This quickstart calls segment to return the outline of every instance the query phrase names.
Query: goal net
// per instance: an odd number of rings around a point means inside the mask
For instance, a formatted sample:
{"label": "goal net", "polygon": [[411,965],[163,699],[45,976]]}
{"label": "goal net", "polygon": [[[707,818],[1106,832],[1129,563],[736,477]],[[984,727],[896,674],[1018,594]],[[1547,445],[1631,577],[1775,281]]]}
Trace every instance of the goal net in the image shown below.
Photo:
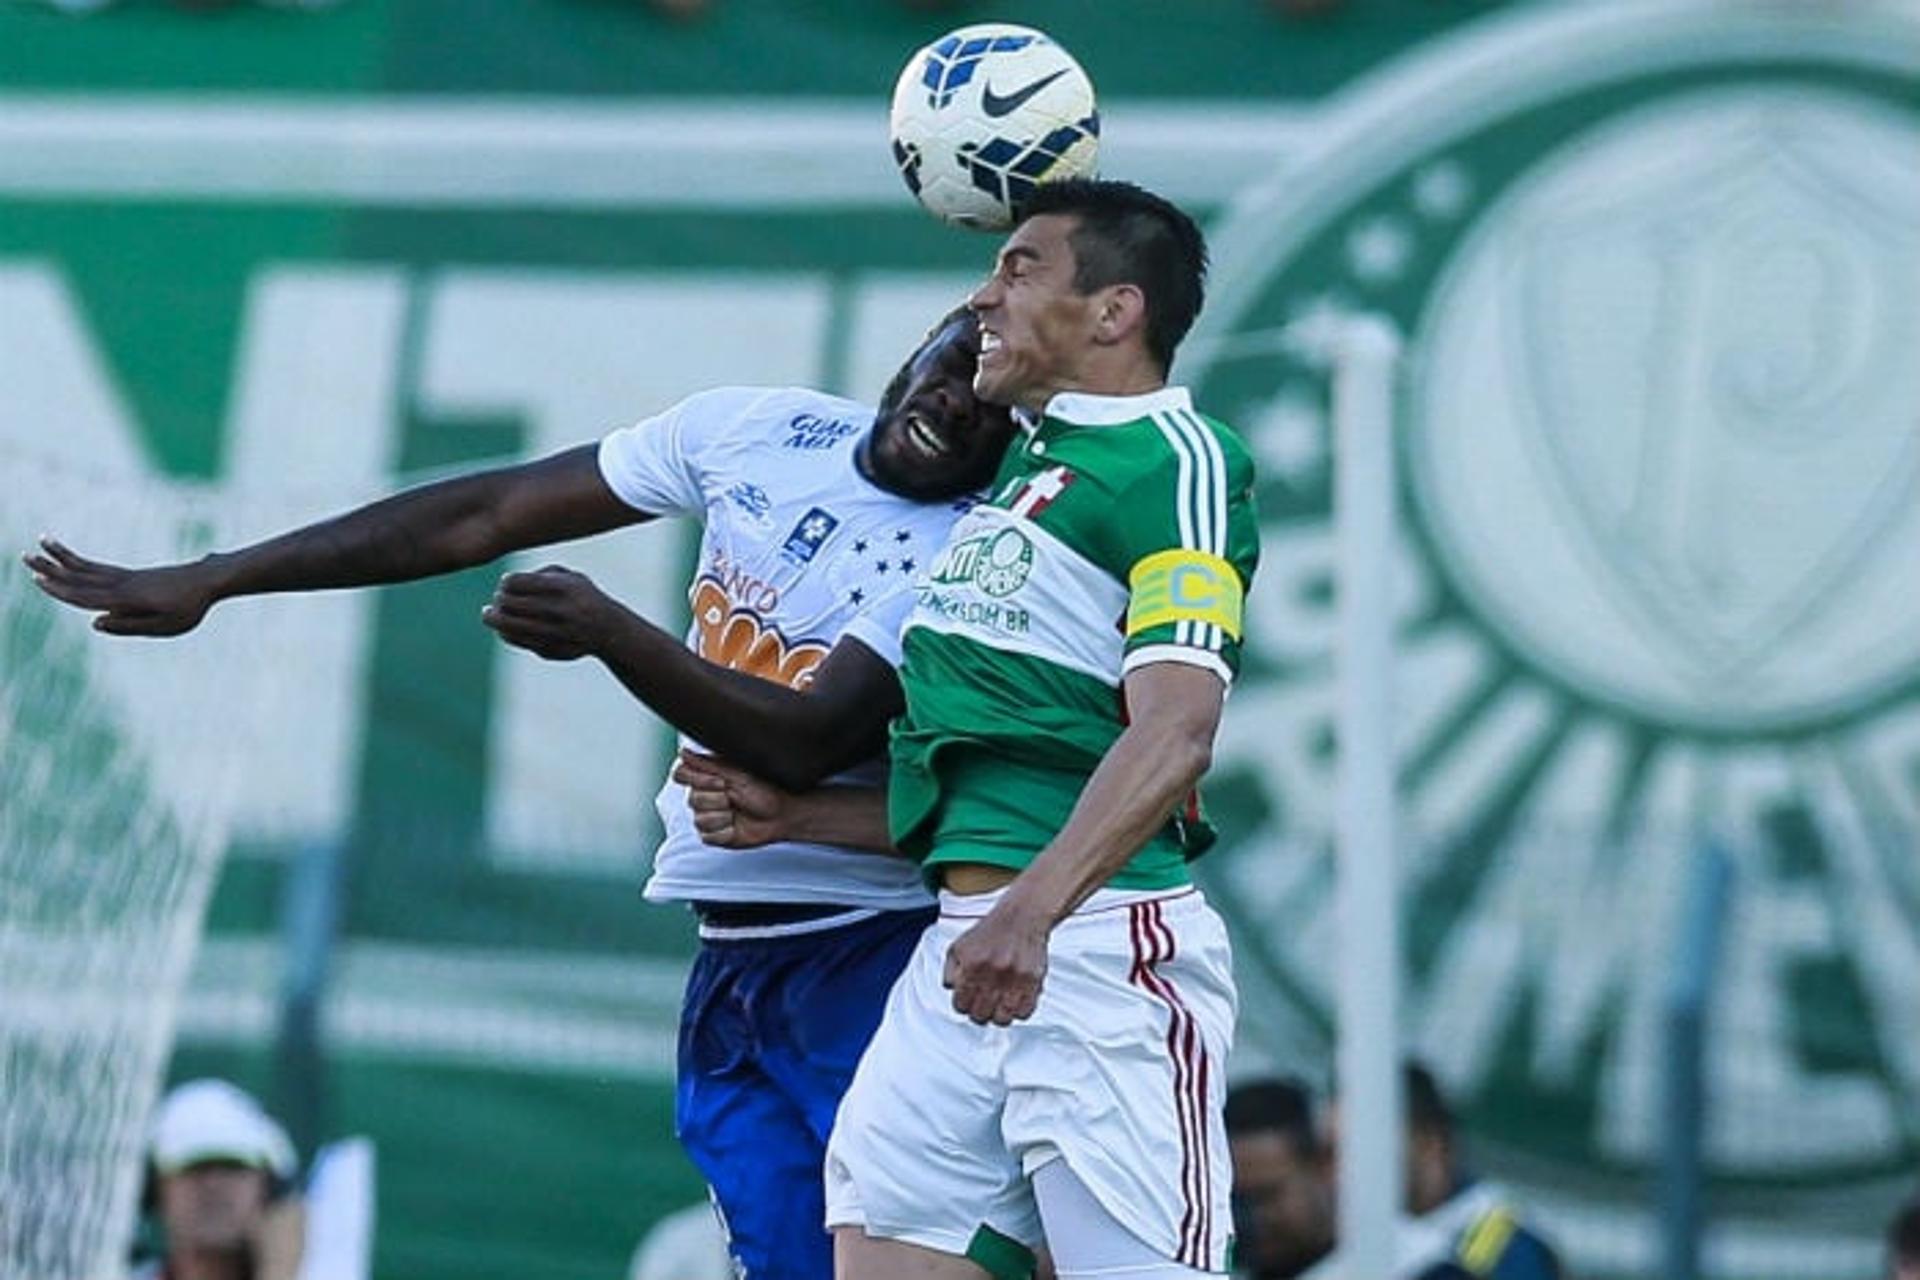
{"label": "goal net", "polygon": [[168,648],[92,639],[84,616],[42,597],[17,557],[43,528],[75,529],[112,543],[116,554],[168,555],[193,519],[193,496],[76,473],[63,465],[0,451],[5,497],[0,504],[0,686],[0,1274],[16,1280],[98,1280],[123,1273],[136,1210],[147,1120],[170,1049],[174,1013],[225,843],[238,752],[205,730],[180,737],[179,749],[195,758],[156,769],[158,750],[125,710],[128,682],[169,679],[165,662],[215,660],[129,651]]}

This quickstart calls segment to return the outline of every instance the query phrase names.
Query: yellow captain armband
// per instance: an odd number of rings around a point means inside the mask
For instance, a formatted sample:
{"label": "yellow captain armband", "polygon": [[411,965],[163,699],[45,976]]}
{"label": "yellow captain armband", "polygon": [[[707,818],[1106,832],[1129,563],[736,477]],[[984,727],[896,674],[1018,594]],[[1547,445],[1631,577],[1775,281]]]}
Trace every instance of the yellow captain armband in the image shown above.
{"label": "yellow captain armband", "polygon": [[1243,590],[1238,573],[1226,559],[1196,550],[1177,548],[1152,554],[1135,564],[1129,576],[1130,601],[1126,619],[1126,633],[1129,637],[1166,624],[1188,621],[1219,626],[1231,639],[1239,640],[1242,633]]}

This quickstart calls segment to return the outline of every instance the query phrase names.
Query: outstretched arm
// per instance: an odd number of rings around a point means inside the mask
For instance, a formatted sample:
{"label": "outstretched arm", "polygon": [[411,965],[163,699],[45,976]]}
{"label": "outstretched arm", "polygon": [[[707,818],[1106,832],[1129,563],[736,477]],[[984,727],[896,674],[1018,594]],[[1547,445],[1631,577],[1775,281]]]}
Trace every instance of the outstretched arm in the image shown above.
{"label": "outstretched arm", "polygon": [[886,725],[903,707],[897,674],[886,661],[855,639],[842,638],[799,690],[701,659],[675,637],[608,596],[584,575],[556,565],[505,576],[481,619],[507,642],[553,661],[597,657],[632,694],[667,721],[720,754],[788,790],[801,791],[877,752],[885,742]]}
{"label": "outstretched arm", "polygon": [[595,445],[584,445],[538,461],[479,472],[418,487],[233,552],[212,554],[190,563],[135,569],[84,558],[50,537],[23,558],[41,589],[60,601],[96,613],[95,629],[118,635],[173,636],[193,629],[215,603],[234,596],[372,585],[417,579],[485,563],[512,550],[591,535],[648,518],[620,500],[601,477]]}

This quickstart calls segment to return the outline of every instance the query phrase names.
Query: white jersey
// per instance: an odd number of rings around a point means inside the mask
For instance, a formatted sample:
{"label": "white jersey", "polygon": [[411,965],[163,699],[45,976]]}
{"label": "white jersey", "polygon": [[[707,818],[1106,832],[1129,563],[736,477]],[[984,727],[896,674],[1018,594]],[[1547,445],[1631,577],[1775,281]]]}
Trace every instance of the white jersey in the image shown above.
{"label": "white jersey", "polygon": [[[690,594],[693,615],[687,645],[712,662],[794,687],[802,686],[840,637],[850,634],[896,667],[900,660],[898,630],[912,600],[911,581],[940,548],[965,502],[918,503],[874,486],[855,466],[856,449],[872,423],[874,410],[855,402],[805,389],[726,388],[695,395],[657,416],[606,436],[599,448],[599,469],[614,493],[640,512],[701,517],[705,528]],[[831,904],[902,909],[930,904],[916,865],[905,859],[793,841],[744,852],[712,848],[698,838],[683,787],[668,780],[656,803],[666,831],[644,891],[647,899]],[[872,786],[884,784],[884,763],[876,759],[834,780]]]}

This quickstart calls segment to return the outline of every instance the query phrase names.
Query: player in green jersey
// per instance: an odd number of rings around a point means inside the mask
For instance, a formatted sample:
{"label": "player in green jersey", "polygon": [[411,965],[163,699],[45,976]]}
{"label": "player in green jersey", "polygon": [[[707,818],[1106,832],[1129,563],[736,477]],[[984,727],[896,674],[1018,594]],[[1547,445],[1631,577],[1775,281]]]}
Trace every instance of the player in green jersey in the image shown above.
{"label": "player in green jersey", "polygon": [[[1124,183],[1043,184],[971,303],[982,324],[978,396],[1023,410],[1028,431],[1009,448],[988,500],[963,517],[925,576],[904,634],[905,713],[894,725],[889,805],[892,841],[942,887],[942,918],[923,936],[841,1108],[827,1157],[828,1208],[842,1280],[957,1279],[1020,1274],[1026,1252],[1045,1240],[1061,1278],[1125,1273],[1132,1280],[1169,1280],[1226,1272],[1230,1257],[1229,1164],[1221,1111],[1235,1003],[1225,929],[1189,880],[1185,862],[1200,832],[1192,788],[1206,769],[1227,688],[1238,668],[1243,601],[1258,556],[1250,457],[1232,430],[1196,412],[1185,389],[1166,384],[1173,352],[1200,309],[1206,252],[1193,222],[1166,201]],[[704,829],[730,839],[752,823],[718,780]]]}

